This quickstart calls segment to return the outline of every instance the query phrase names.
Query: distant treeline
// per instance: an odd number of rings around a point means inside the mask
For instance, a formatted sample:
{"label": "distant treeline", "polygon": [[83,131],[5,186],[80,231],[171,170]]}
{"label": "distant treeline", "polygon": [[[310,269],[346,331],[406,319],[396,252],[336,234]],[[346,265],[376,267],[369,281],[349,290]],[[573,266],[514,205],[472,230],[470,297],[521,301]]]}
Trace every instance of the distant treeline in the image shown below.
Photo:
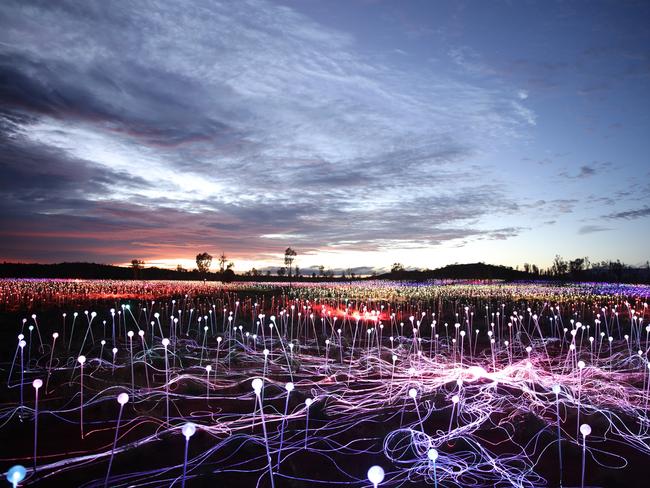
{"label": "distant treeline", "polygon": [[610,261],[592,264],[585,258],[569,261],[563,260],[560,256],[556,256],[553,265],[546,269],[541,269],[534,265],[524,264],[523,269],[479,263],[461,264],[454,264],[432,270],[406,270],[397,263],[392,267],[391,272],[379,276],[377,278],[411,280],[418,281],[432,279],[497,279],[509,281],[522,280],[580,281],[585,282],[591,281],[629,283],[650,283],[650,266],[638,268],[626,265],[618,261]]}
{"label": "distant treeline", "polygon": [[617,261],[610,261],[591,264],[587,258],[566,261],[557,255],[552,266],[546,269],[540,269],[536,266],[525,264],[522,269],[481,263],[461,264],[453,264],[438,269],[408,270],[398,263],[393,264],[390,272],[378,275],[362,277],[349,273],[336,276],[331,273],[323,273],[306,276],[295,274],[294,276],[250,273],[236,274],[230,266],[216,272],[207,271],[145,267],[138,265],[127,267],[90,263],[29,264],[23,263],[0,263],[0,277],[9,278],[51,278],[173,280],[241,281],[249,280],[275,282],[305,282],[332,281],[349,282],[354,280],[375,279],[385,279],[419,281],[434,279],[476,279],[513,281],[518,280],[591,281],[638,283],[650,283],[650,266],[632,267]]}

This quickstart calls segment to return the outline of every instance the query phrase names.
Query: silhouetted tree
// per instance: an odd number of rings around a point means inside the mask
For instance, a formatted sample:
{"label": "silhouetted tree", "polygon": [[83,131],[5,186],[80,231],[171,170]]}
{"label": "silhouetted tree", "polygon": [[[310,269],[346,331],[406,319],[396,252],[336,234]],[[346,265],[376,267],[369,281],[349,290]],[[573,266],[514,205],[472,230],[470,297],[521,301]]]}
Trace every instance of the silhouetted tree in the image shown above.
{"label": "silhouetted tree", "polygon": [[551,269],[554,276],[558,277],[562,276],[566,274],[568,270],[568,264],[560,255],[556,255],[553,262]]}
{"label": "silhouetted tree", "polygon": [[145,261],[138,259],[133,259],[131,262],[131,266],[133,270],[133,273],[134,279],[138,279],[140,275],[140,270],[144,268]]}
{"label": "silhouetted tree", "polygon": [[284,267],[280,267],[279,269],[278,267],[277,274],[278,276],[282,277],[284,276],[286,272],[286,268]]}
{"label": "silhouetted tree", "polygon": [[222,252],[222,253],[219,257],[219,265],[220,271],[222,274],[225,270],[226,269],[225,266],[227,259],[227,258],[224,252]]}
{"label": "silhouetted tree", "polygon": [[197,254],[196,259],[197,268],[200,274],[205,274],[208,272],[212,262],[212,256],[206,252],[202,252],[204,253]]}
{"label": "silhouetted tree", "polygon": [[320,276],[324,276],[325,272],[325,266],[323,265],[319,265],[318,268],[319,274]]}
{"label": "silhouetted tree", "polygon": [[391,268],[391,273],[400,273],[404,271],[404,268],[402,264],[400,263],[394,263]]}
{"label": "silhouetted tree", "polygon": [[581,275],[584,268],[584,264],[585,260],[582,258],[577,258],[569,261],[569,271],[573,279],[577,278]]}
{"label": "silhouetted tree", "polygon": [[291,277],[292,275],[292,264],[297,254],[292,248],[288,247],[285,251],[284,256],[284,264],[289,267],[288,268],[288,276]]}

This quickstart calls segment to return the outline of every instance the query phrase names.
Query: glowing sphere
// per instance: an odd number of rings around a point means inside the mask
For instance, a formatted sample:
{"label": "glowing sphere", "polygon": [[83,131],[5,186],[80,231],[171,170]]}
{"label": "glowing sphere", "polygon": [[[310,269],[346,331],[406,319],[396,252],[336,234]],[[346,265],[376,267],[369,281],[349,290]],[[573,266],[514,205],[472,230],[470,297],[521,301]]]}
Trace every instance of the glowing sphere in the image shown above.
{"label": "glowing sphere", "polygon": [[584,361],[580,360],[577,364],[580,369],[582,369],[586,366]]}
{"label": "glowing sphere", "polygon": [[560,385],[556,384],[552,386],[552,390],[557,396],[560,393],[561,389]]}
{"label": "glowing sphere", "polygon": [[165,348],[166,347],[168,346],[170,342],[168,338],[163,338],[162,340],[162,344]]}
{"label": "glowing sphere", "polygon": [[263,380],[260,378],[255,378],[252,382],[252,387],[255,393],[258,394],[261,392],[263,385]]}
{"label": "glowing sphere", "polygon": [[208,373],[211,372],[212,368],[211,365],[207,365],[205,368]]}
{"label": "glowing sphere", "polygon": [[129,330],[127,334],[127,335],[129,338],[133,338],[134,334],[135,333],[131,330]]}
{"label": "glowing sphere", "polygon": [[309,398],[308,397],[305,401],[305,404],[308,409],[313,402],[313,399]]}
{"label": "glowing sphere", "polygon": [[410,390],[409,388],[408,395],[413,399],[415,399],[417,396],[417,390],[415,388],[411,388]]}
{"label": "glowing sphere", "polygon": [[25,347],[26,345],[26,341],[22,340],[18,342],[20,343],[18,344],[21,349]]}
{"label": "glowing sphere", "polygon": [[56,332],[55,331],[52,335],[53,338],[55,339],[59,337],[59,334]]}
{"label": "glowing sphere", "polygon": [[459,396],[457,395],[453,395],[452,398],[452,403],[457,404],[459,401]]}
{"label": "glowing sphere", "polygon": [[432,448],[428,450],[427,455],[429,459],[433,462],[434,462],[437,460],[438,456],[438,451],[434,448]]}
{"label": "glowing sphere", "polygon": [[41,379],[35,379],[32,384],[33,384],[33,387],[38,390],[41,386],[42,388],[43,383]]}
{"label": "glowing sphere", "polygon": [[127,403],[129,399],[129,395],[128,394],[123,392],[118,395],[117,400],[120,405],[123,405]]}
{"label": "glowing sphere", "polygon": [[367,473],[368,480],[376,487],[380,483],[384,480],[384,470],[380,466],[376,465],[370,468]]}
{"label": "glowing sphere", "polygon": [[286,391],[289,392],[293,391],[294,389],[294,384],[292,382],[288,382],[285,386]]}
{"label": "glowing sphere", "polygon": [[264,356],[268,356],[270,352],[268,349],[264,349],[263,352]]}
{"label": "glowing sphere", "polygon": [[86,362],[86,357],[84,355],[80,355],[78,358],[78,362],[82,365]]}
{"label": "glowing sphere", "polygon": [[144,337],[145,332],[143,331],[145,330],[140,330],[138,333],[138,334],[140,337]]}
{"label": "glowing sphere", "polygon": [[15,465],[8,470],[6,475],[6,479],[15,486],[25,478],[26,474],[26,469],[21,465]]}
{"label": "glowing sphere", "polygon": [[580,427],[580,431],[583,436],[585,437],[591,434],[591,429],[590,425],[586,424],[582,424]]}
{"label": "glowing sphere", "polygon": [[188,422],[184,424],[182,428],[182,433],[188,441],[190,437],[193,436],[196,431],[196,427],[194,423],[190,422]]}

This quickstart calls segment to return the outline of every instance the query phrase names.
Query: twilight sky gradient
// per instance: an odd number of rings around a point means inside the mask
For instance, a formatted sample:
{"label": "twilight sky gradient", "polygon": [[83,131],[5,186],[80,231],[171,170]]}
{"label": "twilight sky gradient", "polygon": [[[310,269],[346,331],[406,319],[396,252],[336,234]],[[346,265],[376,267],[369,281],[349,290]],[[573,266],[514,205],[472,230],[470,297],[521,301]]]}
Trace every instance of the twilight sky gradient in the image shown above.
{"label": "twilight sky gradient", "polygon": [[568,258],[589,255],[592,261],[612,258],[639,265],[650,257],[650,3],[643,1],[580,2],[484,1],[444,2],[416,1],[120,1],[32,2],[4,0],[0,15],[0,260],[51,262],[80,260],[122,264],[135,257],[161,265],[192,264],[197,252],[225,253],[236,262],[236,271],[278,264],[286,246],[296,248],[301,269],[320,264],[333,268],[383,268],[398,260],[408,266],[435,267],[454,262],[549,265],[556,252]]}

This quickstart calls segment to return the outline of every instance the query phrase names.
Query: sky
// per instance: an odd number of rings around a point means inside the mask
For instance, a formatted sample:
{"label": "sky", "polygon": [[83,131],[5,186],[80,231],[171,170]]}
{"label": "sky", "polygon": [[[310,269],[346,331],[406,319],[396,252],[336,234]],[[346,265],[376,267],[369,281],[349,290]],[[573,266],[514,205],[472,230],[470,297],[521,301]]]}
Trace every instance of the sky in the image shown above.
{"label": "sky", "polygon": [[30,262],[86,261],[121,264],[138,257],[151,265],[192,267],[196,253],[226,254],[238,271],[282,265],[283,250],[290,246],[298,252],[296,262],[304,271],[319,265],[364,273],[400,262],[407,267],[430,268],[477,261],[514,266],[527,262],[547,267],[557,253],[567,258],[589,256],[592,262],[614,258],[638,266],[650,259],[650,3],[643,1],[387,1],[245,0],[32,2],[8,0],[0,11],[0,260]]}

